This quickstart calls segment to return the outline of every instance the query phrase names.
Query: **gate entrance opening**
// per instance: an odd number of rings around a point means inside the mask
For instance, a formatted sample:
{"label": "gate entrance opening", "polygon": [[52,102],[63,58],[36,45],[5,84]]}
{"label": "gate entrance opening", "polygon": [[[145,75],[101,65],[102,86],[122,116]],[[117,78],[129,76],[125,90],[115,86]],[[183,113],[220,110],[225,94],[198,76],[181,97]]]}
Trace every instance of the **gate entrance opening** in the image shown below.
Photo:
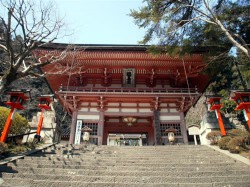
{"label": "gate entrance opening", "polygon": [[108,133],[107,144],[107,145],[112,146],[143,146],[148,145],[148,138],[146,133],[140,134],[126,134],[114,133],[110,133],[109,135]]}

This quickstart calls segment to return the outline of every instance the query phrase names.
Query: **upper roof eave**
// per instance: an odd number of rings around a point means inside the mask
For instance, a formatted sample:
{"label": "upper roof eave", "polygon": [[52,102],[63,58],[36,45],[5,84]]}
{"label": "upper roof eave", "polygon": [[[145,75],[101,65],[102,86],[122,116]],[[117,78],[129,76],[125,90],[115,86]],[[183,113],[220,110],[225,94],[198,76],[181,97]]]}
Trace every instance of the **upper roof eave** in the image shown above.
{"label": "upper roof eave", "polygon": [[[139,51],[143,52],[148,51],[149,47],[151,47],[151,45],[142,45],[118,44],[79,44],[59,43],[39,43],[42,44],[38,47],[41,49],[52,50],[62,50],[70,46],[72,46],[72,50],[75,47],[84,49],[86,51]],[[201,46],[197,47],[193,47],[192,53],[205,53],[209,52],[211,48],[214,48],[214,46]],[[163,48],[165,47],[163,46],[162,46]]]}
{"label": "upper roof eave", "polygon": [[40,49],[44,49],[53,50],[53,49],[62,50],[70,46],[72,46],[72,48],[77,47],[78,49],[81,48],[85,50],[94,51],[103,50],[110,51],[145,51],[148,49],[149,45],[135,45],[111,44],[76,44],[58,43],[44,43],[39,46]]}

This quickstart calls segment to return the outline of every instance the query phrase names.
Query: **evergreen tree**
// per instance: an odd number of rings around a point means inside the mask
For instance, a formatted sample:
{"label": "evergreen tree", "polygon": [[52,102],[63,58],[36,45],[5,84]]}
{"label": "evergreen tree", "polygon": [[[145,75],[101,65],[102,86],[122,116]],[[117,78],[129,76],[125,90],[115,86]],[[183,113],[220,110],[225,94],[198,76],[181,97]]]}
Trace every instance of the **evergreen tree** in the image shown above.
{"label": "evergreen tree", "polygon": [[158,0],[154,1],[150,0],[145,0],[146,5],[138,10],[132,10],[130,14],[134,19],[136,24],[140,27],[148,29],[141,43],[146,43],[156,38],[159,38],[159,44],[167,46],[166,47],[167,52],[172,53],[180,52],[180,46],[186,46],[181,48],[181,51],[186,51],[190,50],[190,46],[215,46],[209,50],[219,55],[228,53],[232,46],[237,46],[235,47],[250,59],[249,39],[250,23],[250,2],[247,0],[232,1],[234,0],[217,0],[213,1],[207,0],[184,0],[180,1],[164,0]]}

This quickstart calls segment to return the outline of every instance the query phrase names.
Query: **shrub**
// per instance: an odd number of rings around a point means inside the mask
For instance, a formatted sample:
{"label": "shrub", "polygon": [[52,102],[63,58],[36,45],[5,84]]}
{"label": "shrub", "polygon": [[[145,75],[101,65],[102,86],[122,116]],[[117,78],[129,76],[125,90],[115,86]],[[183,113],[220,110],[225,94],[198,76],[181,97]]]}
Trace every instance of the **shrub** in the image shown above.
{"label": "shrub", "polygon": [[27,151],[27,148],[24,146],[18,145],[20,146],[17,146],[13,147],[10,151],[11,153],[16,154],[22,153]]}
{"label": "shrub", "polygon": [[250,141],[250,132],[239,129],[233,129],[229,131],[228,134],[229,135],[232,137],[236,137],[239,136],[243,138],[244,138],[245,142]]}
{"label": "shrub", "polygon": [[230,152],[233,153],[239,153],[241,150],[241,148],[244,144],[244,138],[237,136],[239,137],[235,137],[233,138],[229,141],[227,146]]}
{"label": "shrub", "polygon": [[228,144],[231,139],[233,139],[229,136],[224,136],[226,137],[222,137],[218,142],[218,146],[220,147],[220,149],[228,150]]}
{"label": "shrub", "polygon": [[246,131],[239,129],[233,129],[229,131],[228,130],[228,134],[233,137],[240,136],[246,138],[250,138],[250,133]]}
{"label": "shrub", "polygon": [[213,145],[217,145],[218,141],[221,137],[221,132],[219,131],[213,131],[209,133],[208,133],[206,137],[209,141],[210,139],[210,144]]}
{"label": "shrub", "polygon": [[0,154],[1,154],[7,151],[8,149],[8,145],[6,143],[2,142],[0,142]]}
{"label": "shrub", "polygon": [[29,141],[25,143],[24,146],[25,146],[29,149],[33,149],[37,146],[36,145],[33,141]]}
{"label": "shrub", "polygon": [[[22,134],[26,132],[29,127],[28,120],[21,116],[20,114],[16,113],[11,126],[9,134]],[[5,107],[0,107],[0,132],[2,132],[6,121],[10,111],[11,110]]]}

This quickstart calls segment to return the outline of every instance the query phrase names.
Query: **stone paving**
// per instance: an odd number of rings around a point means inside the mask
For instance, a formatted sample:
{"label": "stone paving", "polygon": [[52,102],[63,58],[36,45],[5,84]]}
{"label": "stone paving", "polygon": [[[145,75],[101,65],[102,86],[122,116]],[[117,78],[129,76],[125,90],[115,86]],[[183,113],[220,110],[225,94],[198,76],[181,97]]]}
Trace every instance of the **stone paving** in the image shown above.
{"label": "stone paving", "polygon": [[153,186],[166,187],[233,187],[250,187],[250,166],[242,162],[229,157],[226,155],[206,146],[181,145],[161,146],[130,147],[128,146],[119,147],[97,146],[72,146],[59,145],[53,147],[47,149],[16,160],[0,166],[1,175],[0,186],[6,187],[9,186],[42,187],[90,186],[101,187],[105,186],[126,187],[130,186],[149,187]]}

